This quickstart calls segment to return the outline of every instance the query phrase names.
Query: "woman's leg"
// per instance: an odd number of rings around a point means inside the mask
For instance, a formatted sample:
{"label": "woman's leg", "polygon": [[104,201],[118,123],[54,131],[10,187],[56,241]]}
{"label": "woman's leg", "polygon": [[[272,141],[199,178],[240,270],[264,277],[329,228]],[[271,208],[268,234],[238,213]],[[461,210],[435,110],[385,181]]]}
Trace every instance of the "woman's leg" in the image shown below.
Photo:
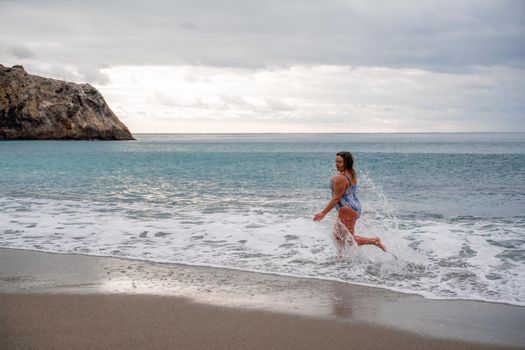
{"label": "woman's leg", "polygon": [[352,234],[354,239],[358,245],[374,245],[386,252],[386,249],[378,237],[371,238],[355,235],[355,224],[358,217],[358,213],[351,208],[345,207],[340,209],[338,214],[339,218],[343,224],[347,227],[348,231]]}

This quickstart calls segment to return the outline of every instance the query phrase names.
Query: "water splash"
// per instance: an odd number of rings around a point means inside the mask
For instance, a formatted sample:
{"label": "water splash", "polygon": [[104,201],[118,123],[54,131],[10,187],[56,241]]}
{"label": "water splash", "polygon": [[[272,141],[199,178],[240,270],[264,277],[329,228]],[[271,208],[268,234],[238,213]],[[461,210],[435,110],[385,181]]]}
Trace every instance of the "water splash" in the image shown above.
{"label": "water splash", "polygon": [[347,228],[341,221],[342,220],[337,219],[332,230],[332,234],[331,235],[335,250],[336,258],[335,256],[335,261],[341,261],[345,260],[351,254],[350,251],[355,250],[358,246],[353,236]]}
{"label": "water splash", "polygon": [[[408,238],[399,229],[399,220],[396,215],[396,208],[380,186],[376,184],[372,177],[364,170],[359,176],[359,195],[363,204],[363,212],[356,225],[356,234],[368,237],[380,237],[387,250],[386,254],[373,247],[367,248],[358,246],[352,236],[343,224],[338,220],[334,226],[332,234],[336,252],[336,261],[342,261],[353,268],[383,279],[395,278],[414,279],[425,274],[430,266],[430,260],[416,248],[410,247]],[[351,237],[344,240],[339,237]]]}

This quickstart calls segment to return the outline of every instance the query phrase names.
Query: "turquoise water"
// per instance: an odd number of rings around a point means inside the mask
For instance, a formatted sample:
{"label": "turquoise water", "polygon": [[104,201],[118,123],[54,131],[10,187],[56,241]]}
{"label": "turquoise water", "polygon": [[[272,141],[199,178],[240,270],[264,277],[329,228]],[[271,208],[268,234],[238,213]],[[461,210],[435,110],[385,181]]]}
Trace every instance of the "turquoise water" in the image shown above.
{"label": "turquoise water", "polygon": [[[239,135],[137,134],[137,141],[111,142],[73,141],[0,141],[0,246],[58,252],[70,252],[233,268],[337,280],[377,286],[439,298],[461,298],[525,304],[525,133],[504,134],[287,134]],[[355,156],[364,211],[356,229],[361,235],[381,235],[391,253],[383,254],[373,247],[350,248],[344,262],[336,262],[330,233],[336,217],[332,213],[322,223],[313,223],[311,217],[329,201],[329,181],[334,172],[334,154],[341,150],[351,150]]]}

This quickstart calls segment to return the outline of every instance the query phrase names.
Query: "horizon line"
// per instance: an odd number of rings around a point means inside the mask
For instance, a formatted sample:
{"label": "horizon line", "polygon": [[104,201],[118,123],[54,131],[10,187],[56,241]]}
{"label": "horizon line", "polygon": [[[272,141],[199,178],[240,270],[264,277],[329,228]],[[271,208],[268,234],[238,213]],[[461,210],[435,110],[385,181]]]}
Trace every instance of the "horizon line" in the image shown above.
{"label": "horizon line", "polygon": [[188,134],[201,135],[205,134],[212,135],[223,135],[246,134],[258,134],[262,135],[275,134],[333,134],[520,134],[525,133],[525,131],[467,131],[469,132],[461,131],[457,131],[455,132],[132,132],[132,134]]}

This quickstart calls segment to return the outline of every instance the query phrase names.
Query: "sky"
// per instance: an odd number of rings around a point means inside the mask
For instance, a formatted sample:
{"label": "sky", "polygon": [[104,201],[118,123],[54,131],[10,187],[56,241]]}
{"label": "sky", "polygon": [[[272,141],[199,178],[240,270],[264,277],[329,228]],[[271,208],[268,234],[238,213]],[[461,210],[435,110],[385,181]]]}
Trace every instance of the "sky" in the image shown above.
{"label": "sky", "polygon": [[490,132],[525,131],[525,1],[487,0],[436,1],[250,0],[89,0],[0,0],[0,64],[7,66],[22,64],[29,73],[81,83],[90,83],[100,91],[111,108],[133,133],[383,132]]}

